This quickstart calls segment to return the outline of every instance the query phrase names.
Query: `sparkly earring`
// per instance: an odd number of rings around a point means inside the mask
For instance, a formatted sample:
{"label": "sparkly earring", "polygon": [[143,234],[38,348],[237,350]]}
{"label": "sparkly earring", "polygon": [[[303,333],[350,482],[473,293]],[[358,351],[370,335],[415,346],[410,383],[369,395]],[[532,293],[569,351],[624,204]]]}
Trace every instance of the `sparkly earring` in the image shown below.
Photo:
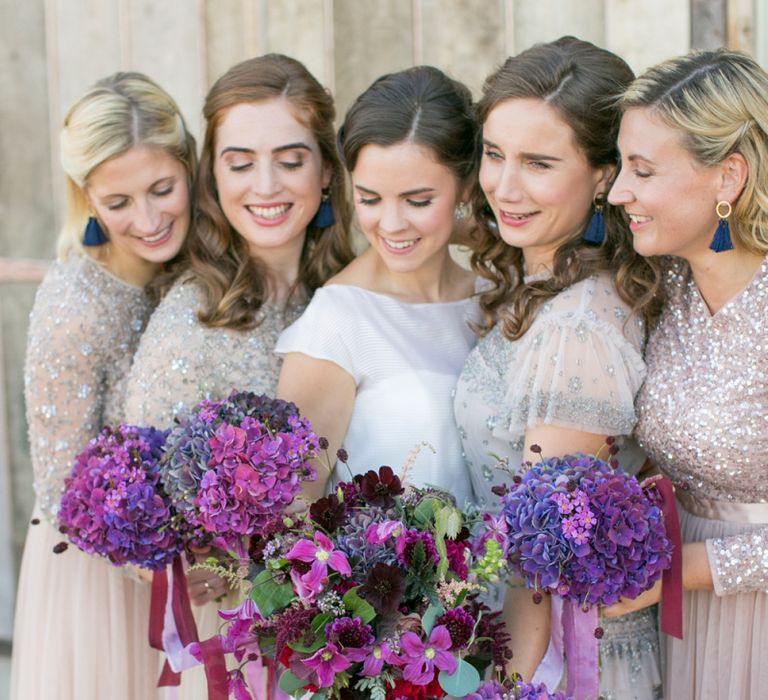
{"label": "sparkly earring", "polygon": [[108,242],[108,239],[98,221],[95,217],[89,217],[88,221],[85,228],[82,242],[84,246],[95,247],[102,245]]}
{"label": "sparkly earring", "polygon": [[583,239],[586,242],[599,245],[605,240],[605,227],[603,209],[604,196],[601,194],[597,194],[594,200],[594,211],[586,230]]}
{"label": "sparkly earring", "polygon": [[326,228],[336,223],[335,217],[330,197],[330,188],[325,188],[322,193],[321,202],[317,212],[311,222],[312,225],[318,228]]}
{"label": "sparkly earring", "polygon": [[[716,213],[719,218],[719,222],[713,239],[710,245],[710,249],[717,253],[733,249],[734,248],[730,233],[730,227],[728,219],[732,212],[732,205],[727,201],[723,200],[718,202],[716,206]],[[727,207],[725,213],[721,213],[721,207]]]}
{"label": "sparkly earring", "polygon": [[454,212],[454,219],[457,221],[462,221],[467,217],[468,213],[468,208],[467,204],[463,202],[459,202],[456,206]]}

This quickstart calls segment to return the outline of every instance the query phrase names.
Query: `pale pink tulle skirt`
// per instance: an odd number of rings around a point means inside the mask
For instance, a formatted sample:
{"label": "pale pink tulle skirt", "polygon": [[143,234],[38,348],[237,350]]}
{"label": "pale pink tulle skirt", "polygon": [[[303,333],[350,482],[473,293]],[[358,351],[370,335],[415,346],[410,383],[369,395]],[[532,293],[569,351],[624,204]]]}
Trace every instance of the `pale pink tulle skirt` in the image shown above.
{"label": "pale pink tulle skirt", "polygon": [[163,696],[156,686],[159,655],[148,645],[148,619],[150,588],[148,584],[132,580],[119,568],[98,557],[85,554],[72,545],[63,554],[53,554],[52,547],[65,538],[44,519],[40,524],[30,527],[23,556],[17,600],[11,672],[11,700],[152,700]]}
{"label": "pale pink tulle skirt", "polygon": [[[665,697],[669,700],[764,700],[768,697],[768,595],[764,593],[746,593],[718,597],[711,590],[684,593],[683,625],[684,641],[666,637]],[[695,516],[679,508],[684,542],[693,542],[737,534],[766,526],[706,519]]]}

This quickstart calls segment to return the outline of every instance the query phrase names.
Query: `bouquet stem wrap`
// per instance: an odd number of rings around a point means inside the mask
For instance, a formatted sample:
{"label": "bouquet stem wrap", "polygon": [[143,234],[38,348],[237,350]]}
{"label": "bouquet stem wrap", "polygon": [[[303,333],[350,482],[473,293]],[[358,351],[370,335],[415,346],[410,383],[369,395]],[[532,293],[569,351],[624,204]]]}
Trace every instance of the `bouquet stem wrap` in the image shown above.
{"label": "bouquet stem wrap", "polygon": [[170,571],[170,585],[167,570],[155,571],[153,576],[150,611],[149,640],[151,647],[166,652],[167,658],[157,686],[179,686],[181,671],[200,664],[189,649],[193,644],[198,643],[203,660],[208,687],[208,700],[226,700],[228,696],[228,684],[227,671],[220,640],[217,636],[200,643],[187,590],[187,582],[181,557],[176,557]]}
{"label": "bouquet stem wrap", "polygon": [[579,700],[596,700],[599,695],[599,666],[598,643],[594,633],[599,623],[597,606],[591,606],[584,611],[576,602],[564,599],[562,610],[563,641],[567,662],[567,694]]}

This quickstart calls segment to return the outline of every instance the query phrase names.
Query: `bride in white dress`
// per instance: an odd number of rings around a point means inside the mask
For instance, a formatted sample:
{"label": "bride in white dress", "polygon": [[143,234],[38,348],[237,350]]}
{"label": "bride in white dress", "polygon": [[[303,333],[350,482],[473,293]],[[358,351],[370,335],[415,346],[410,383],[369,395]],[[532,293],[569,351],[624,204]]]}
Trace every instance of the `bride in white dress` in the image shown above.
{"label": "bride in white dress", "polygon": [[[285,355],[277,396],[295,402],[312,423],[317,433],[328,438],[331,456],[342,446],[349,452],[349,467],[337,462],[332,478],[334,482],[388,463],[397,471],[414,447],[426,442],[407,473],[409,484],[432,485],[451,490],[460,505],[472,494],[452,413],[452,397],[458,375],[476,339],[469,323],[475,315],[475,276],[452,261],[448,249],[456,211],[467,197],[475,176],[478,158],[475,122],[469,90],[433,67],[416,67],[380,78],[354,102],[338,134],[343,159],[352,176],[357,218],[370,247],[316,293],[303,316],[283,333],[275,350]],[[327,487],[328,473],[323,471],[307,491],[310,498],[320,497]]]}

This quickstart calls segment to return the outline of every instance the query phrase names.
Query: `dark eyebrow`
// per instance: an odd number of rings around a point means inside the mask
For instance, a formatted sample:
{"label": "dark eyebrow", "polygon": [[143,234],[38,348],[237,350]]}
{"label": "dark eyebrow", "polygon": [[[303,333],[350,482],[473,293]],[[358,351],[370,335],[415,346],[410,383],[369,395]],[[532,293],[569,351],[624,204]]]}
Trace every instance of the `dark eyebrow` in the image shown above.
{"label": "dark eyebrow", "polygon": [[[552,161],[559,162],[563,159],[556,157],[539,153],[524,152],[520,154],[523,159],[528,160]],[[494,149],[501,150],[498,145],[484,138],[482,141],[484,145]]]}
{"label": "dark eyebrow", "polygon": [[[426,193],[430,193],[435,191],[435,189],[431,187],[424,187],[399,193],[399,197],[407,197]],[[378,196],[380,195],[375,191],[367,188],[361,185],[355,185],[355,189],[356,189],[367,194]]]}
{"label": "dark eyebrow", "polygon": [[[272,150],[272,153],[279,153],[284,151],[300,149],[310,151],[312,150],[308,145],[302,142],[296,142],[277,147]],[[242,147],[230,146],[223,149],[219,155],[222,156],[229,152],[250,154],[254,153],[253,149]]]}

